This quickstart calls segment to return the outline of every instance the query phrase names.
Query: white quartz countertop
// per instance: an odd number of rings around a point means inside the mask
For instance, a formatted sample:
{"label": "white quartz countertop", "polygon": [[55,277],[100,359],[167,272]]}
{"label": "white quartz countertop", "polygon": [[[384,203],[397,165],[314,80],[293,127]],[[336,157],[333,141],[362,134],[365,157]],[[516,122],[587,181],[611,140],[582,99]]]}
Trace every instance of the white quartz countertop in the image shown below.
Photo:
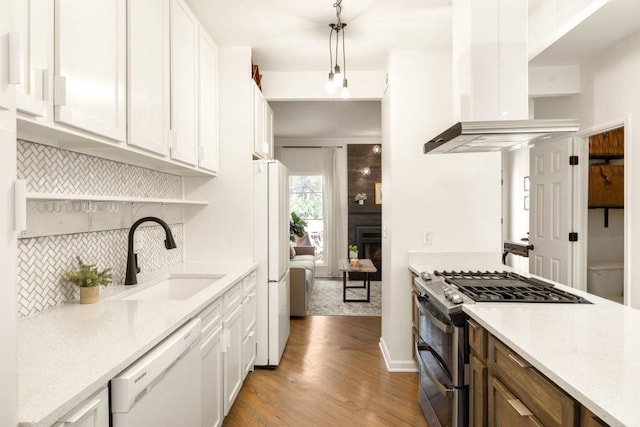
{"label": "white quartz countertop", "polygon": [[[594,304],[538,304],[516,303],[487,303],[465,304],[463,310],[491,333],[515,351],[560,387],[604,421],[613,426],[640,426],[640,370],[638,366],[640,359],[640,311],[563,285],[556,284],[559,288],[584,297]],[[507,270],[510,268],[493,263],[482,268],[480,259],[464,257],[458,259],[457,266],[455,257],[438,255],[433,259],[419,256],[410,261],[410,270],[417,274],[435,269],[457,269]]]}
{"label": "white quartz countertop", "polygon": [[[181,277],[188,276],[205,277],[225,274],[222,278],[189,299],[178,301],[139,301],[102,297],[98,303],[85,305],[70,303],[18,321],[19,383],[19,420],[21,426],[50,426],[80,402],[104,386],[116,375],[194,316],[255,268],[255,263],[241,263],[180,264],[172,267],[163,277]],[[116,286],[108,290],[107,294],[129,291],[132,287]]]}

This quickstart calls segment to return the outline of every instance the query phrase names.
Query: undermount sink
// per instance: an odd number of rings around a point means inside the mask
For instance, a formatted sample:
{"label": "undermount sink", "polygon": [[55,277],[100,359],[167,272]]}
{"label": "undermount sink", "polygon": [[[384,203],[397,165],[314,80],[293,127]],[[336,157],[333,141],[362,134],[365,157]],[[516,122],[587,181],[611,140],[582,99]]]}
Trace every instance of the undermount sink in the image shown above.
{"label": "undermount sink", "polygon": [[185,300],[190,298],[224,276],[216,276],[218,277],[196,278],[170,278],[136,291],[121,299],[124,300],[151,301],[176,300]]}

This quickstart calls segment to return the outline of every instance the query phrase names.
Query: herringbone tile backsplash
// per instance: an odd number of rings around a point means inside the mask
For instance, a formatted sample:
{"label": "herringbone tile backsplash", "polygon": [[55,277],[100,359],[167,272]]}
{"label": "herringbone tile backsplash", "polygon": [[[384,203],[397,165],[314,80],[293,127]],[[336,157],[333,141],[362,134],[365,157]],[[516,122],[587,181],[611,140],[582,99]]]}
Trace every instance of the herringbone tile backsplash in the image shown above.
{"label": "herringbone tile backsplash", "polygon": [[[67,302],[77,300],[79,293],[75,286],[63,283],[61,279],[62,272],[77,265],[75,257],[79,255],[84,263],[95,263],[100,268],[112,267],[114,284],[124,283],[128,229],[113,230],[18,239],[18,316],[25,317]],[[18,140],[18,178],[27,180],[27,189],[34,192],[165,198],[182,198],[182,177],[59,149],[52,147]],[[183,256],[183,224],[170,224],[178,248],[173,250],[166,250],[164,246],[164,230],[158,226],[141,227],[136,232],[136,240],[139,251],[138,260],[141,272],[146,274],[157,271],[166,266],[182,262]]]}

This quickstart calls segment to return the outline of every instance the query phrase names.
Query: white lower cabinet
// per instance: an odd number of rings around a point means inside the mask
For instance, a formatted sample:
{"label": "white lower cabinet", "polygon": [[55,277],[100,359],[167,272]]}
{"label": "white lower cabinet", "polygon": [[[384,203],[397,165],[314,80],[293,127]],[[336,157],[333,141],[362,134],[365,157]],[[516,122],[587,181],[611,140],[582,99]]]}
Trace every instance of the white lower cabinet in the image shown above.
{"label": "white lower cabinet", "polygon": [[95,394],[82,402],[55,423],[53,427],[109,427],[109,395],[108,388],[104,387]]}
{"label": "white lower cabinet", "polygon": [[257,312],[256,311],[256,292],[254,288],[244,299],[242,303],[243,331],[242,354],[243,378],[252,370],[256,355],[256,333],[255,328]]}
{"label": "white lower cabinet", "polygon": [[223,412],[223,363],[222,359],[223,337],[223,331],[222,326],[218,326],[207,336],[203,338],[200,349],[202,360],[202,427],[216,427],[221,425],[224,417]]}
{"label": "white lower cabinet", "polygon": [[225,346],[223,357],[224,373],[224,414],[227,415],[233,404],[240,390],[243,380],[243,371],[241,355],[242,335],[242,308],[239,304],[232,312],[225,316],[223,323]]}

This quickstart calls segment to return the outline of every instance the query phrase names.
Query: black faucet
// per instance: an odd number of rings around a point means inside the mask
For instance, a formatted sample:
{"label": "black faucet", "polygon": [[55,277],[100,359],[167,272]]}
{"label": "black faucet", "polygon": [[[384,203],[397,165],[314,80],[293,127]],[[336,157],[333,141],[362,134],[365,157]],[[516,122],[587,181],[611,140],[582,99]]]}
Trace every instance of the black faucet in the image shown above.
{"label": "black faucet", "polygon": [[137,265],[137,255],[133,253],[134,239],[134,233],[138,226],[145,222],[149,221],[158,223],[164,228],[166,236],[165,245],[166,249],[173,249],[177,247],[170,229],[166,222],[156,217],[145,217],[136,221],[130,228],[128,236],[128,246],[127,263],[125,285],[133,285],[137,284],[137,279],[136,275],[140,270]]}

